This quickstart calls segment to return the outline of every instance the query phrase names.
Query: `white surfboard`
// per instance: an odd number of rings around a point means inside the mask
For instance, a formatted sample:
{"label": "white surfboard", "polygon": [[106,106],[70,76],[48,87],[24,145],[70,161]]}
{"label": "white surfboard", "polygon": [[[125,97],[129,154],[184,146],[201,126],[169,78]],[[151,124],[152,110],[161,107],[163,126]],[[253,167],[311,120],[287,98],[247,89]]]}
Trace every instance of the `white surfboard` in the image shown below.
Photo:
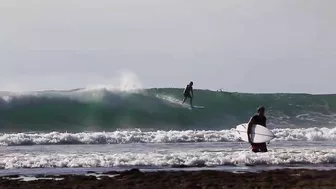
{"label": "white surfboard", "polygon": [[[267,142],[275,138],[276,136],[267,128],[263,126],[259,125],[253,125],[251,129],[251,139],[253,143],[262,143]],[[237,126],[236,129],[238,138],[246,142],[248,142],[247,129],[248,124],[246,123],[245,123]]]}
{"label": "white surfboard", "polygon": [[193,106],[193,108],[202,109],[204,109],[204,106],[195,106],[197,105]]}
{"label": "white surfboard", "polygon": [[194,109],[204,109],[204,106],[195,106],[189,107],[191,106],[187,107],[191,110]]}

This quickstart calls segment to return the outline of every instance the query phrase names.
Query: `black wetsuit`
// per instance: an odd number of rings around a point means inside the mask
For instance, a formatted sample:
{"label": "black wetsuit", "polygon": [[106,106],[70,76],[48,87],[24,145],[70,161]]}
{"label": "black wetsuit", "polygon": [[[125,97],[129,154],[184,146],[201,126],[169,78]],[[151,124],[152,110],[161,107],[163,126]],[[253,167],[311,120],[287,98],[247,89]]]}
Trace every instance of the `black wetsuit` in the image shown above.
{"label": "black wetsuit", "polygon": [[[253,143],[251,144],[252,148],[252,151],[255,152],[267,152],[267,150],[266,143]],[[267,120],[265,116],[262,116],[256,115],[252,117],[253,123],[256,124],[261,125],[266,127],[266,120]]]}
{"label": "black wetsuit", "polygon": [[184,91],[184,97],[187,98],[192,98],[191,93],[193,89],[192,86],[188,85],[187,85],[186,89]]}
{"label": "black wetsuit", "polygon": [[255,124],[262,125],[262,126],[266,127],[266,120],[267,120],[265,116],[254,115],[252,118],[253,119]]}

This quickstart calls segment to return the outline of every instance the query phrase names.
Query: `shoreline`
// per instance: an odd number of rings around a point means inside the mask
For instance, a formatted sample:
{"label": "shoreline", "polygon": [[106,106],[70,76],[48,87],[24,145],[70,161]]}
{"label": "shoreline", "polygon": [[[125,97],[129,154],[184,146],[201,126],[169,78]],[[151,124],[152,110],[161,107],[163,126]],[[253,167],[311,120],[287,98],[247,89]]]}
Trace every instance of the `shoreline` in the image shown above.
{"label": "shoreline", "polygon": [[161,189],[165,188],[176,189],[174,188],[186,189],[209,188],[295,188],[303,188],[307,189],[314,188],[336,188],[336,170],[322,170],[300,169],[282,169],[257,172],[249,172],[235,173],[223,171],[210,170],[190,171],[168,171],[142,172],[137,169],[122,171],[113,171],[102,173],[88,172],[89,175],[50,175],[37,175],[38,180],[26,181],[22,181],[19,175],[6,176],[0,177],[0,188],[15,188],[19,189],[42,188],[54,189],[59,188],[88,188],[92,189],[99,188],[135,188],[140,189],[144,188],[152,189],[157,188]]}
{"label": "shoreline", "polygon": [[295,170],[306,170],[327,171],[336,170],[336,164],[289,164],[287,165],[236,165],[214,166],[193,166],[181,165],[177,166],[157,167],[138,166],[134,167],[86,167],[77,167],[73,168],[67,167],[63,168],[59,167],[41,168],[30,168],[8,169],[0,169],[0,178],[9,176],[9,177],[13,176],[34,177],[37,175],[51,175],[49,176],[58,175],[85,175],[89,173],[103,174],[107,172],[122,172],[133,169],[137,169],[143,172],[157,172],[161,171],[174,172],[183,171],[187,172],[194,171],[218,171],[234,173],[258,173],[263,171],[286,170],[292,169]]}

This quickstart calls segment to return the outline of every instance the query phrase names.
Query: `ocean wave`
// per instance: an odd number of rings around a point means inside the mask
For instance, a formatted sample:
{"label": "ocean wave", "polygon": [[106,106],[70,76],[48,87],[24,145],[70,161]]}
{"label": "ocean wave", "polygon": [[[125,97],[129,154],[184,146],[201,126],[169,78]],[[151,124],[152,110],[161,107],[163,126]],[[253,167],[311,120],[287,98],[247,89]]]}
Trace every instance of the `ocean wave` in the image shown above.
{"label": "ocean wave", "polygon": [[[69,133],[58,132],[42,133],[14,133],[10,134],[6,133],[0,135],[0,145],[5,146],[36,145],[53,145],[76,144],[117,144],[140,143],[184,143],[207,142],[239,142],[234,128],[229,130],[223,130],[219,131],[211,130],[194,130],[176,131],[178,130],[165,131],[161,130],[157,131],[144,131],[138,130],[106,132],[91,132]],[[299,129],[274,129],[272,130],[277,137],[272,141],[336,141],[336,128],[303,128]]]}
{"label": "ocean wave", "polygon": [[132,167],[136,166],[155,167],[172,167],[187,166],[191,167],[237,165],[277,165],[300,164],[332,164],[336,163],[336,150],[325,150],[297,149],[279,149],[265,153],[252,153],[247,151],[229,152],[202,152],[198,151],[176,152],[165,154],[152,152],[144,153],[134,153],[130,152],[124,153],[70,153],[64,154],[60,153],[46,154],[2,154],[0,157],[0,168],[5,169],[30,168],[60,168],[69,167],[73,168],[80,167],[85,167],[89,168],[94,167]]}
{"label": "ocean wave", "polygon": [[190,109],[188,103],[182,104],[182,95],[183,89],[167,88],[120,90],[114,89],[97,88],[99,89],[78,89],[67,91],[49,91],[22,93],[2,93],[0,101],[0,131],[7,132],[48,131],[69,132],[92,131],[114,131],[119,128],[151,128],[165,130],[211,129],[216,130],[228,129],[246,121],[254,114],[257,107],[261,105],[265,106],[267,110],[267,116],[270,128],[326,127],[331,128],[336,125],[336,95],[283,94],[255,94],[220,92],[207,90],[194,90],[195,96],[194,103],[205,107],[205,109]]}

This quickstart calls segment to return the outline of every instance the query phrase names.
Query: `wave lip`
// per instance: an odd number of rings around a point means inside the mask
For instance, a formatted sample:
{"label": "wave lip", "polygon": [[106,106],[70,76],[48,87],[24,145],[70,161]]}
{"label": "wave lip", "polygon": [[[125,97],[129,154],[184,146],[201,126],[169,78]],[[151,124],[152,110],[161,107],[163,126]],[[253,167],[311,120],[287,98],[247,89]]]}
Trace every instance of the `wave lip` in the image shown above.
{"label": "wave lip", "polygon": [[[139,143],[183,143],[206,142],[238,142],[239,140],[236,135],[235,129],[231,129],[229,130],[223,130],[219,131],[213,130],[191,130],[179,131],[175,130],[167,131],[160,130],[156,131],[146,131],[144,132],[140,130],[122,131],[106,132],[91,132],[69,133],[58,132],[42,133],[24,133],[4,134],[0,135],[0,145],[5,146],[36,145],[53,145],[76,144],[116,144]],[[273,141],[336,141],[336,128],[329,129],[327,128],[309,128],[305,129],[272,129],[276,137]]]}

